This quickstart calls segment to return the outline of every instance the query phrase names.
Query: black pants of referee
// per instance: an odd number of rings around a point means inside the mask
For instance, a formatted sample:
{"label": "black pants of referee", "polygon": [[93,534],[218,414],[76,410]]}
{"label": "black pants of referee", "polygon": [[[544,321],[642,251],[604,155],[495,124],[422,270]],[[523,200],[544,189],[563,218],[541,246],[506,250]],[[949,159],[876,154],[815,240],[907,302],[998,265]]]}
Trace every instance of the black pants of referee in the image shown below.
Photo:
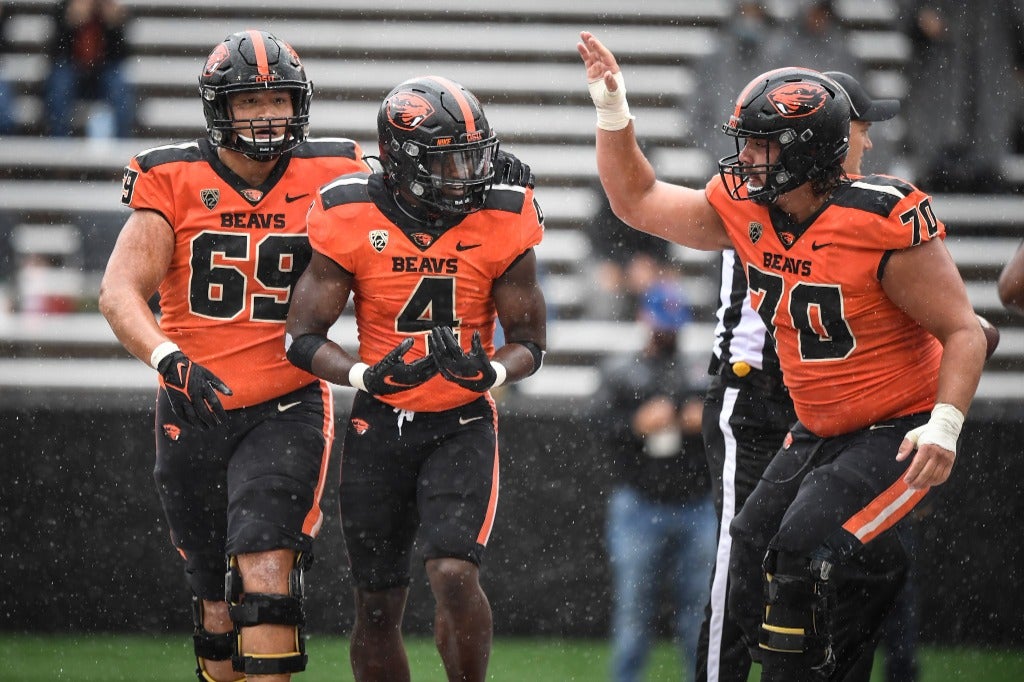
{"label": "black pants of referee", "polygon": [[749,650],[739,625],[726,614],[729,566],[733,546],[728,527],[759,481],[763,472],[781,445],[790,427],[796,420],[791,400],[781,381],[767,374],[753,370],[744,378],[727,373],[712,378],[706,393],[703,415],[703,435],[719,526],[717,550],[712,573],[711,591],[698,641],[695,677],[696,682],[746,682],[751,665]]}

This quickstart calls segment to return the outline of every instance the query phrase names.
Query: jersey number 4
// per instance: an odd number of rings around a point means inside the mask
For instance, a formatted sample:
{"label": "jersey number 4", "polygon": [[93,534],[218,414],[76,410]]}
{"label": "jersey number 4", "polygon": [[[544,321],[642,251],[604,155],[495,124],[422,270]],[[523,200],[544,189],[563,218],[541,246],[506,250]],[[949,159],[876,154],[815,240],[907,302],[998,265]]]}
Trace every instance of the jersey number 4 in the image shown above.
{"label": "jersey number 4", "polygon": [[190,309],[195,315],[213,319],[234,319],[248,308],[250,320],[282,323],[286,320],[292,289],[311,259],[311,252],[306,235],[273,234],[264,236],[256,243],[253,282],[239,266],[249,260],[251,235],[205,231],[194,237],[191,246]]}

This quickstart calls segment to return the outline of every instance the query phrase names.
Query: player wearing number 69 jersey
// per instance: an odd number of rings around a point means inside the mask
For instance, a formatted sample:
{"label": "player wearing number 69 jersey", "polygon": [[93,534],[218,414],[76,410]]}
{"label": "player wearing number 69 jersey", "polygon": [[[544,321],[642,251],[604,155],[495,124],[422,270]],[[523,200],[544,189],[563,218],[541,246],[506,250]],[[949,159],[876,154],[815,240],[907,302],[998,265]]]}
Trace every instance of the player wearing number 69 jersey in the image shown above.
{"label": "player wearing number 69 jersey", "polygon": [[612,52],[586,31],[577,45],[597,112],[597,158],[599,175],[613,210],[629,225],[695,249],[734,249],[746,276],[751,305],[771,333],[798,419],[730,526],[728,611],[742,630],[753,660],[762,662],[761,681],[866,679],[870,672],[853,667],[872,648],[906,573],[906,553],[897,534],[890,532],[927,493],[950,476],[962,424],[979,382],[987,344],[959,274],[941,239],[945,228],[932,213],[929,197],[905,181],[877,176],[848,178],[842,166],[849,147],[850,105],[839,83],[816,71],[791,66],[757,75],[742,91],[721,131],[735,139],[736,153],[719,160],[719,173],[703,190],[661,182],[637,145],[621,70]]}
{"label": "player wearing number 69 jersey", "polygon": [[[546,341],[546,305],[537,281],[535,247],[542,241],[543,223],[528,167],[502,151],[477,98],[462,86],[443,77],[428,76],[399,83],[382,102],[377,123],[382,173],[346,175],[322,186],[309,216],[308,229],[314,255],[298,285],[287,325],[289,359],[298,366],[335,383],[357,387],[344,442],[340,496],[342,524],[355,587],[355,620],[350,653],[355,680],[410,679],[400,633],[409,583],[414,539],[421,537],[427,576],[436,601],[436,642],[449,679],[485,680],[492,635],[491,611],[479,582],[479,568],[494,521],[498,498],[497,412],[489,390],[526,377],[540,368]],[[359,352],[355,356],[326,336],[353,294]],[[496,323],[501,322],[506,344],[494,348]]]}
{"label": "player wearing number 69 jersey", "polygon": [[[185,573],[192,592],[198,679],[224,681],[248,678],[278,682],[305,668],[301,578],[323,518],[320,505],[333,435],[333,403],[327,383],[289,363],[284,353],[285,322],[294,285],[311,257],[304,220],[318,186],[339,174],[367,170],[360,147],[349,139],[307,139],[312,86],[296,53],[288,44],[265,31],[251,30],[232,34],[213,49],[198,80],[209,135],[202,139],[154,148],[136,155],[125,169],[122,202],[132,209],[109,261],[101,286],[100,307],[118,338],[132,354],[155,367],[161,384],[156,407],[157,450],[154,474],[174,545],[185,560]],[[158,291],[161,315],[158,323],[146,303]]]}

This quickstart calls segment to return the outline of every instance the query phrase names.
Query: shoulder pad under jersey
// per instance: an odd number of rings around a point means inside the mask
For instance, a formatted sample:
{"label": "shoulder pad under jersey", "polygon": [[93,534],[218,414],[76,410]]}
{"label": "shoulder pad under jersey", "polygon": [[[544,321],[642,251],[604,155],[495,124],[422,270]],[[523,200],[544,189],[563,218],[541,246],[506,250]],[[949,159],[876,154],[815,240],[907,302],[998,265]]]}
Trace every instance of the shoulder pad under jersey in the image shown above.
{"label": "shoulder pad under jersey", "polygon": [[525,202],[526,188],[515,185],[494,185],[487,194],[486,200],[483,206],[484,210],[496,210],[517,213],[521,213]]}
{"label": "shoulder pad under jersey", "polygon": [[344,204],[372,202],[368,192],[368,180],[371,173],[352,173],[337,178],[322,186],[319,191],[322,203],[325,210]]}
{"label": "shoulder pad under jersey", "polygon": [[198,140],[176,143],[151,148],[138,153],[135,157],[141,170],[146,171],[163,164],[178,162],[196,162],[205,160]]}
{"label": "shoulder pad under jersey", "polygon": [[351,139],[338,137],[339,138],[309,138],[302,144],[292,151],[292,155],[297,158],[336,157],[341,156],[358,160],[357,143]]}
{"label": "shoulder pad under jersey", "polygon": [[914,186],[898,178],[879,175],[869,175],[854,181],[845,187],[845,190],[838,194],[833,205],[860,210],[885,217],[906,197],[917,190]]}

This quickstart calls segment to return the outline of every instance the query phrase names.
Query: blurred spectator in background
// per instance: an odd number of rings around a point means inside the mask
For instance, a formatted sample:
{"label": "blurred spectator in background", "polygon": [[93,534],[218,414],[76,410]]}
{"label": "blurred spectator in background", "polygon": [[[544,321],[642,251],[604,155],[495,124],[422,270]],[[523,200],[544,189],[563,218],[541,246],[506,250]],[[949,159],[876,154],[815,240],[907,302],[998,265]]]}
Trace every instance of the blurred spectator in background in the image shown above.
{"label": "blurred spectator in background", "polygon": [[595,261],[591,267],[595,280],[587,305],[587,318],[626,321],[635,321],[643,294],[658,280],[678,278],[680,274],[678,266],[671,260],[670,245],[667,241],[629,228],[614,215],[599,185],[596,194],[600,207],[589,223],[587,231]]}
{"label": "blurred spectator in background", "polygon": [[903,18],[903,28],[910,40],[913,58],[908,61],[907,132],[913,167],[911,180],[933,192],[997,192],[1007,189],[1001,164],[1013,146],[1016,136],[1013,129],[1022,98],[1021,81],[1016,77],[1015,68],[1024,39],[1024,8],[1018,0],[988,0],[982,9],[961,0],[900,0],[899,16]]}
{"label": "blurred spectator in background", "polygon": [[[2,71],[0,71],[0,136],[12,134],[15,130],[16,122],[14,114],[14,94]],[[6,24],[9,16],[6,10],[4,1],[0,0],[0,59],[4,58],[8,51],[6,36]]]}
{"label": "blurred spectator in background", "polygon": [[[871,174],[863,171],[861,166],[866,153],[874,149],[874,144],[870,136],[873,123],[890,120],[899,114],[901,106],[900,101],[895,99],[874,99],[870,97],[858,80],[848,73],[837,71],[825,71],[824,74],[838,83],[850,104],[851,110],[850,137],[849,149],[843,165],[845,172],[849,175],[858,175]],[[878,153],[872,152],[872,166],[879,167]]]}
{"label": "blurred spectator in background", "polygon": [[736,95],[755,76],[765,70],[767,50],[775,43],[774,36],[777,30],[771,23],[764,2],[760,0],[736,0],[731,18],[724,24],[717,38],[715,49],[695,65],[695,81],[699,85],[693,96],[691,133],[694,143],[703,147],[709,153],[712,163],[735,151],[732,141],[724,136],[717,134],[722,124],[726,122],[735,105]]}
{"label": "blurred spectator in background", "polygon": [[127,49],[125,30],[127,15],[123,6],[116,0],[61,0],[54,9],[55,31],[50,50],[52,66],[46,85],[45,95],[49,134],[55,136],[72,136],[76,106],[80,101],[89,100],[106,106],[95,106],[90,110],[86,130],[93,137],[130,137],[134,126],[136,105],[134,88],[126,77],[124,66]]}
{"label": "blurred spectator in background", "polygon": [[833,0],[798,0],[796,13],[792,20],[784,23],[781,30],[770,42],[767,48],[766,60],[762,69],[789,66],[805,67],[821,71],[836,70],[848,73],[860,79],[863,69],[861,61],[851,50],[849,36],[837,17]]}
{"label": "blurred spectator in background", "polygon": [[650,330],[644,349],[635,355],[608,361],[602,369],[602,381],[595,408],[600,443],[608,449],[615,482],[608,509],[606,536],[613,582],[612,647],[612,680],[626,682],[642,679],[652,639],[663,603],[662,590],[670,591],[674,634],[680,650],[682,670],[691,670],[713,556],[715,519],[709,491],[706,462],[700,436],[702,387],[693,386],[677,345],[679,331],[690,321],[689,305],[678,282],[657,282],[642,297],[640,321]]}

